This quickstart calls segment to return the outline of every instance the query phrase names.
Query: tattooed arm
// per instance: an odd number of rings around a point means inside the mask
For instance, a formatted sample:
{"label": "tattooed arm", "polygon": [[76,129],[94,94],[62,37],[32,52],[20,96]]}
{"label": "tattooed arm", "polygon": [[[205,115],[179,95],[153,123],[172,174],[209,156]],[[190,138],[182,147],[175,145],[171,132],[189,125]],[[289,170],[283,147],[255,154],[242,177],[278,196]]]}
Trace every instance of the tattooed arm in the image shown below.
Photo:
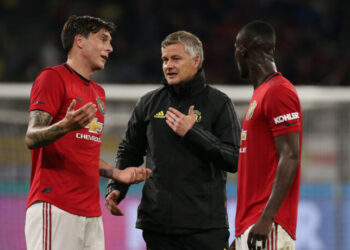
{"label": "tattooed arm", "polygon": [[150,169],[134,167],[129,167],[123,170],[118,169],[112,166],[101,159],[99,161],[99,166],[100,176],[104,176],[104,177],[112,179],[118,182],[121,182],[127,184],[139,183],[150,177],[151,171]]}
{"label": "tattooed arm", "polygon": [[74,99],[67,110],[65,118],[58,122],[53,124],[51,124],[53,117],[48,113],[44,111],[38,110],[34,110],[30,112],[28,127],[27,132],[25,138],[25,143],[29,149],[33,149],[45,146],[50,144],[66,134],[71,131],[80,129],[85,127],[93,118],[97,110],[95,104],[89,103],[86,104],[82,107],[77,110],[74,109],[76,102]]}
{"label": "tattooed arm", "polygon": [[100,176],[101,176],[112,179],[113,177],[113,173],[119,169],[117,169],[115,168],[101,159],[99,161],[99,168]]}
{"label": "tattooed arm", "polygon": [[44,111],[39,110],[35,110],[30,112],[28,128],[25,139],[26,146],[30,149],[32,149],[44,146],[49,144],[56,140],[65,134],[64,129],[58,124],[54,124],[49,126],[52,120],[52,116],[48,113]]}

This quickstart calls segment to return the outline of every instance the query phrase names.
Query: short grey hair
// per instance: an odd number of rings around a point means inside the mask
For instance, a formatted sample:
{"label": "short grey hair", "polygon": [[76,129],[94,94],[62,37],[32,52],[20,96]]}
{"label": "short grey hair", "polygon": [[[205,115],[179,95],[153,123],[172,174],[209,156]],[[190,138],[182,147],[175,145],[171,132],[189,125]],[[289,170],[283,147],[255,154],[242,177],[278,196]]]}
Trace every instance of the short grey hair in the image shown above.
{"label": "short grey hair", "polygon": [[191,33],[183,30],[179,30],[181,31],[174,32],[170,34],[162,41],[161,46],[163,48],[167,47],[167,46],[175,44],[179,44],[179,43],[184,45],[186,51],[190,54],[191,58],[193,58],[198,55],[200,56],[200,60],[198,68],[199,70],[202,66],[202,65],[204,58],[203,47],[202,43],[198,37]]}

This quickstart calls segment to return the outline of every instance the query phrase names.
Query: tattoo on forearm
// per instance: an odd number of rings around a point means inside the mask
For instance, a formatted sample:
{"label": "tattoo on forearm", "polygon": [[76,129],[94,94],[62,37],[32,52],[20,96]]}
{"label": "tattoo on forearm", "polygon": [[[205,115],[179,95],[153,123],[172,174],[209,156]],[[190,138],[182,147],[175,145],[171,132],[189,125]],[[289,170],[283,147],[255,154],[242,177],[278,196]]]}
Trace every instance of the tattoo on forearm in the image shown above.
{"label": "tattoo on forearm", "polygon": [[48,113],[40,110],[36,110],[31,112],[30,111],[29,124],[27,133],[27,137],[30,142],[28,146],[31,148],[35,148],[45,146],[55,141],[64,135],[64,130],[56,124],[49,126],[52,120],[52,116]]}
{"label": "tattoo on forearm", "polygon": [[100,176],[103,176],[107,178],[112,178],[113,174],[113,169],[102,169],[98,170],[100,171]]}
{"label": "tattoo on forearm", "polygon": [[44,126],[49,125],[52,119],[52,116],[48,113],[43,111],[35,110],[30,113],[30,123],[33,123],[33,126]]}

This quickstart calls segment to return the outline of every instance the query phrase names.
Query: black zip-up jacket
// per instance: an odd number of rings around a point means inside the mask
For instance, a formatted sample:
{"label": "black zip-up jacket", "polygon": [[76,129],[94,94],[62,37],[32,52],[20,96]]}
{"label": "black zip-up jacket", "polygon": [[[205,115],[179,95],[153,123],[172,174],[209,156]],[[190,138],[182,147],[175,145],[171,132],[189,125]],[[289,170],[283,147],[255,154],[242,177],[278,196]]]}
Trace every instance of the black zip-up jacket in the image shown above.
{"label": "black zip-up jacket", "polygon": [[[146,154],[146,167],[152,170],[151,176],[145,183],[142,193],[142,199],[138,209],[137,228],[170,233],[217,228],[228,228],[228,224],[226,204],[226,171],[234,173],[237,171],[240,137],[240,126],[230,99],[222,92],[206,84],[203,70],[199,70],[193,80],[182,84],[180,93],[175,93],[172,87],[163,79],[164,86],[148,93],[141,98],[136,105],[130,118],[126,132],[118,150],[116,162],[117,168],[122,169],[132,166],[140,166],[143,162],[143,158]],[[170,106],[187,115],[190,105],[194,105],[196,122],[192,129],[182,138],[175,133],[165,122],[165,114]],[[127,186],[110,180],[105,195],[116,189],[121,191],[120,201],[126,196]]]}

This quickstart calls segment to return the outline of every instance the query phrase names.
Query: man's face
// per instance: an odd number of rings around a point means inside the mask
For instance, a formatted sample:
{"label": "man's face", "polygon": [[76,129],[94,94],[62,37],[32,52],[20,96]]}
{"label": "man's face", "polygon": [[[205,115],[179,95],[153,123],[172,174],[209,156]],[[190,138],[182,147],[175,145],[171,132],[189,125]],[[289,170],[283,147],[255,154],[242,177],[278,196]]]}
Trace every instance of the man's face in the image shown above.
{"label": "man's face", "polygon": [[100,70],[104,69],[104,67],[109,55],[113,50],[111,43],[112,38],[109,31],[102,29],[96,33],[91,33],[87,38],[83,38],[82,46],[83,45],[82,53],[86,60],[86,64],[87,62],[93,70]]}
{"label": "man's face", "polygon": [[246,62],[245,58],[246,54],[246,50],[243,45],[242,42],[242,35],[240,31],[236,37],[236,41],[234,45],[235,47],[235,57],[240,75],[243,78],[248,78],[249,76],[248,68]]}
{"label": "man's face", "polygon": [[186,51],[184,45],[180,43],[176,44],[172,44],[161,49],[162,54],[163,68],[163,72],[165,77],[167,81],[170,85],[174,85],[189,81],[193,79],[198,70],[199,63],[200,59],[200,56],[196,56],[193,58],[191,58],[190,54]]}

